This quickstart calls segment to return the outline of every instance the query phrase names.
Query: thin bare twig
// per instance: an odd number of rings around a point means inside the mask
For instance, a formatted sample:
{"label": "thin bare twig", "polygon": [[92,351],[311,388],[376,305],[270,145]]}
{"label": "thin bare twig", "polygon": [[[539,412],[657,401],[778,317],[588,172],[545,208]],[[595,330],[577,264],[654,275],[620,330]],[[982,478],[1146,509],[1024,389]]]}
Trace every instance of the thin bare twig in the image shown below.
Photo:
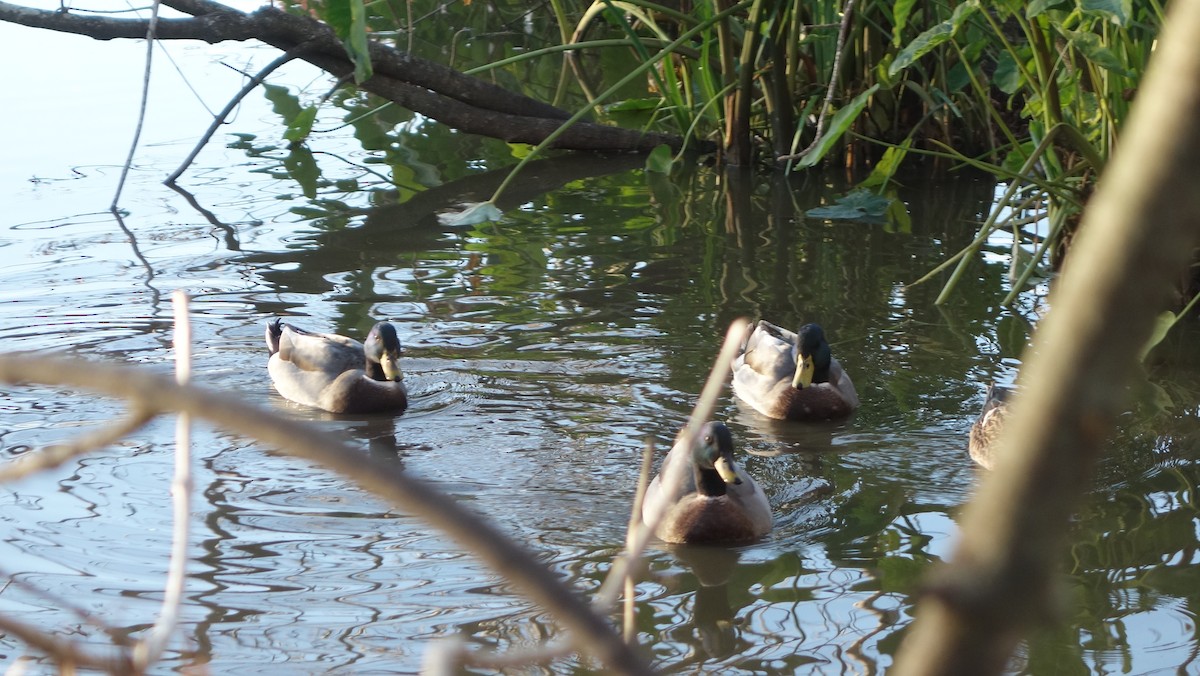
{"label": "thin bare twig", "polygon": [[[112,673],[131,673],[132,665],[124,651],[109,655],[94,654],[83,650],[72,641],[60,639],[36,628],[5,615],[0,615],[0,633],[7,634],[19,639],[28,645],[53,658],[60,666],[65,665],[80,666]],[[69,669],[63,668],[62,673],[71,673]]]}
{"label": "thin bare twig", "polygon": [[[645,447],[626,537],[626,549],[616,560],[593,605],[597,613],[607,614],[616,602],[616,590],[624,588],[625,602],[623,617],[624,639],[632,648],[636,643],[636,626],[635,579],[633,571],[657,523],[643,524],[642,508],[650,477],[654,451],[653,441],[648,439]],[[547,661],[563,655],[567,645],[549,643],[528,651],[497,653],[489,651],[471,650],[458,636],[441,641],[428,655],[422,672],[428,676],[457,673],[460,667],[468,664],[488,668],[502,668]],[[694,439],[700,428],[711,416],[729,374],[732,361],[748,335],[749,323],[740,318],[730,326],[721,349],[685,428],[679,435],[677,443],[685,443],[683,439]],[[682,473],[674,473],[663,479],[664,488],[668,488],[685,479]]]}
{"label": "thin bare twig", "polygon": [[[172,546],[163,601],[158,619],[146,638],[135,647],[133,657],[136,668],[142,672],[160,659],[178,622],[187,569],[192,485],[190,438],[191,421],[188,412],[178,414],[176,430],[175,465],[171,489],[173,512]],[[191,331],[188,296],[183,290],[176,290],[172,296],[175,326],[175,377],[178,384],[187,385],[191,378]]]}
{"label": "thin bare twig", "polygon": [[212,137],[240,102],[256,88],[264,82],[267,76],[308,49],[311,43],[305,42],[286,51],[249,79],[245,86],[232,98],[220,112],[215,115],[211,124],[195,145],[193,149],[176,170],[165,179],[164,183],[172,187],[193,162]]}
{"label": "thin bare twig", "polygon": [[846,0],[843,10],[843,15],[839,30],[830,80],[827,88],[826,95],[819,112],[814,137],[810,145],[800,152],[779,157],[776,161],[783,162],[801,159],[815,148],[820,141],[824,133],[824,129],[840,78],[841,64],[845,50],[846,39],[852,19],[855,0]]}
{"label": "thin bare twig", "polygon": [[105,633],[117,646],[126,647],[131,644],[124,631],[110,625],[88,610],[60,596],[39,587],[5,569],[0,568],[0,579],[4,579],[4,585],[0,587],[0,594],[11,587],[19,588],[22,592],[39,598],[61,611],[67,612],[86,624],[96,628]]}
{"label": "thin bare twig", "polygon": [[137,122],[127,158],[120,175],[115,193],[110,207],[110,211],[116,212],[126,179],[134,158],[144,123],[148,101],[153,51],[154,51],[160,1],[155,0],[151,7],[151,14],[148,24],[146,36],[147,48],[143,78],[143,86]]}
{"label": "thin bare twig", "polygon": [[[731,364],[748,336],[750,324],[746,319],[736,319],[729,328],[723,344],[687,424],[678,436],[676,443],[690,447],[703,425],[710,420],[719,397],[731,372]],[[628,537],[626,550],[614,563],[597,596],[595,607],[601,612],[606,612],[612,608],[624,586],[625,579],[630,576],[661,519],[664,515],[663,511],[650,515],[647,521],[638,520]],[[686,471],[683,463],[677,463],[673,471],[661,477],[663,489],[668,492],[685,480]]]}
{"label": "thin bare twig", "polygon": [[[653,438],[648,438],[644,448],[641,466],[627,533],[626,548],[631,547],[634,542],[634,536],[642,517],[642,511],[649,483],[655,448]],[[626,642],[632,645],[636,642],[636,581],[633,575],[627,575],[625,585],[625,600],[623,620],[623,631]]]}

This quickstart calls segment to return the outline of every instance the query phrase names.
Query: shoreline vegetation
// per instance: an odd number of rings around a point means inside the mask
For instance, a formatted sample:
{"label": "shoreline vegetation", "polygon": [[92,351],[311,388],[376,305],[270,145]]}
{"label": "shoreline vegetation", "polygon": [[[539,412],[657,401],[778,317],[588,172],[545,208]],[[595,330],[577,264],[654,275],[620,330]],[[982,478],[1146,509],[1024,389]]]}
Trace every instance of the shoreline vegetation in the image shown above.
{"label": "shoreline vegetation", "polygon": [[[638,1],[570,5],[560,0],[533,11],[480,3],[308,2],[242,13],[208,0],[168,0],[162,4],[191,17],[142,20],[34,10],[0,2],[0,20],[104,38],[154,36],[160,39],[261,39],[375,95],[428,115],[521,135],[503,140],[533,146],[489,198],[464,217],[494,218],[499,197],[530,159],[571,141],[649,153],[650,170],[671,171],[690,151],[712,152],[720,165],[799,171],[823,162],[844,168],[862,188],[886,197],[901,164],[922,159],[987,171],[1007,186],[972,244],[925,278],[952,268],[940,304],[993,230],[1008,228],[1035,253],[1012,281],[1015,295],[1046,261],[1056,269],[1071,248],[1083,259],[1066,267],[1017,384],[1038,382],[1018,395],[999,448],[1013,456],[988,477],[963,518],[961,542],[947,565],[934,567],[911,632],[897,654],[897,673],[1000,673],[1022,634],[1048,613],[1054,572],[1071,518],[1138,364],[1138,349],[1157,336],[1172,284],[1180,300],[1195,281],[1193,224],[1200,218],[1200,197],[1191,190],[1200,135],[1193,113],[1200,104],[1200,49],[1185,38],[1200,29],[1200,11],[1194,3],[1178,5],[1166,62],[1144,88],[1163,108],[1143,107],[1131,125],[1130,151],[1113,162],[1115,178],[1103,179],[1148,67],[1165,13],[1157,2],[952,4],[857,2],[807,4],[751,0],[670,6]],[[398,470],[376,467],[296,422],[247,409],[232,397],[188,385],[186,367],[175,382],[118,367],[0,354],[0,380],[12,384],[37,382],[97,391],[131,400],[129,416],[92,437],[30,455],[11,477],[69,460],[171,411],[209,419],[345,474],[457,538],[563,623],[571,641],[540,646],[534,655],[498,656],[501,666],[585,653],[616,673],[651,673],[652,667],[612,622],[622,589],[630,599],[637,560],[653,529],[634,524],[602,587],[591,599],[564,585],[532,555],[447,497]],[[175,604],[164,604],[163,618],[147,641],[112,658],[75,651],[70,643],[1,615],[0,627],[69,666],[138,674],[154,664],[174,623]],[[684,438],[708,418],[746,327],[739,321],[732,326]],[[287,142],[303,145],[326,98],[307,101],[277,90]],[[450,645],[439,673],[484,656]],[[446,62],[417,58],[435,46]],[[1024,227],[1044,220],[1049,230],[1035,235]],[[1085,210],[1094,190],[1102,208]]]}

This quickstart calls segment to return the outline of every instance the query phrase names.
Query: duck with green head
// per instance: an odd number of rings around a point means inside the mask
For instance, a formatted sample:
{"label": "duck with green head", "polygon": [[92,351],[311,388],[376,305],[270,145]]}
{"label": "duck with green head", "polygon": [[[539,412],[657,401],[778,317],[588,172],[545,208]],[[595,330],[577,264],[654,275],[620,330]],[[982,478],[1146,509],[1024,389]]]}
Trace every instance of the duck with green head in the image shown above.
{"label": "duck with green head", "polygon": [[742,352],[732,363],[734,393],[762,414],[771,418],[804,421],[832,420],[846,417],[858,407],[859,401],[852,381],[832,354],[823,329],[817,324],[805,324],[795,333],[760,319],[747,340]]}
{"label": "duck with green head", "polygon": [[750,476],[739,469],[733,457],[733,440],[729,430],[722,422],[709,422],[704,425],[690,448],[677,441],[662,464],[660,471],[647,489],[642,512],[644,522],[651,523],[658,519],[655,534],[667,543],[712,544],[734,544],[757,540],[769,532],[773,525],[773,517],[766,495]]}
{"label": "duck with green head", "polygon": [[388,322],[379,322],[371,329],[363,343],[341,335],[310,332],[277,319],[267,323],[266,340],[269,352],[268,371],[277,391],[290,401],[336,413],[401,413],[407,406],[407,393],[399,363],[401,348],[395,327]]}

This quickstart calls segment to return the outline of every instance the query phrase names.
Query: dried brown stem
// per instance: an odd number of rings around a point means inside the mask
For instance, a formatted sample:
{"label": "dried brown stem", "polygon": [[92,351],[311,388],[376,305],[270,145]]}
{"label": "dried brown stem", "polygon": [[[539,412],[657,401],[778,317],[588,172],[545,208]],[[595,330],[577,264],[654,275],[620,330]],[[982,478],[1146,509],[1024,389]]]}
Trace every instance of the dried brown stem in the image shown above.
{"label": "dried brown stem", "polygon": [[[193,485],[191,466],[191,422],[189,413],[181,412],[177,418],[174,472],[171,489],[173,512],[172,546],[162,604],[158,619],[148,634],[134,649],[135,668],[142,672],[159,660],[169,642],[178,622],[186,577],[191,511],[191,496]],[[172,297],[175,327],[175,375],[177,384],[185,385],[191,380],[192,336],[189,314],[189,298],[183,290],[176,290]]]}
{"label": "dried brown stem", "polygon": [[[10,635],[19,639],[28,645],[50,656],[60,665],[77,666],[104,671],[108,673],[129,673],[133,672],[132,663],[126,654],[120,651],[110,655],[93,654],[80,649],[74,642],[57,638],[27,624],[18,621],[8,616],[0,615],[0,633]],[[71,673],[70,669],[64,668],[62,673]]]}

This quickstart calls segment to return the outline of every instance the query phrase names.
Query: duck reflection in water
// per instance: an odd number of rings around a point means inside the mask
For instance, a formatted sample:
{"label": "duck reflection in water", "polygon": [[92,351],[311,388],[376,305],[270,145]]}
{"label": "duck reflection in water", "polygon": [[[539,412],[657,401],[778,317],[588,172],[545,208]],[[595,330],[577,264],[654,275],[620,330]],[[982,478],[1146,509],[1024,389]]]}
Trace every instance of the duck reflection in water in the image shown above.
{"label": "duck reflection in water", "polygon": [[698,584],[695,590],[692,609],[692,623],[701,647],[709,659],[722,659],[740,651],[737,628],[736,612],[730,599],[729,583],[739,558],[738,551],[722,547],[703,545],[679,545],[670,547],[673,554],[693,571]]}

